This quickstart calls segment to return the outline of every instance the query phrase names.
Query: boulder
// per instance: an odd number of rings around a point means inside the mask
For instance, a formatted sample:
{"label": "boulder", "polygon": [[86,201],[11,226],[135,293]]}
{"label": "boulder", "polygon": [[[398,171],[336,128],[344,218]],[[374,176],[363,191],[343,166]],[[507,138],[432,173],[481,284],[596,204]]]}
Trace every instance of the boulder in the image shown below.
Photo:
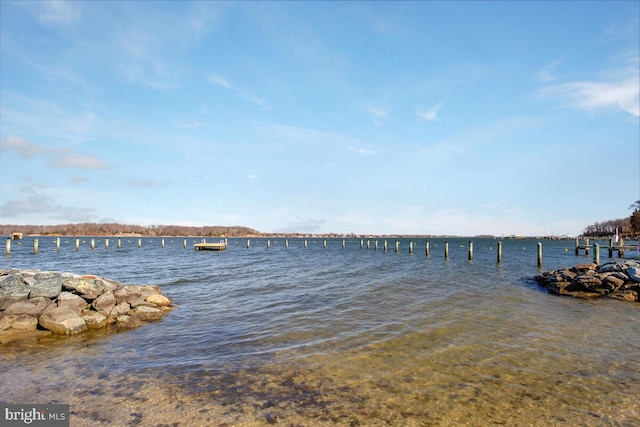
{"label": "boulder", "polygon": [[31,285],[31,291],[30,298],[40,297],[55,298],[62,292],[63,277],[59,273],[51,272],[44,272],[36,274],[33,278],[33,282]]}
{"label": "boulder", "polygon": [[4,310],[10,305],[18,301],[27,300],[31,290],[30,286],[26,284],[18,274],[10,276],[1,282],[0,283],[0,310]]}
{"label": "boulder", "polygon": [[146,301],[156,306],[162,307],[163,306],[170,306],[171,304],[171,300],[163,295],[159,294],[154,294],[147,296],[145,300]]}
{"label": "boulder", "polygon": [[157,308],[146,306],[137,306],[132,312],[134,316],[143,321],[155,321],[160,319],[163,315],[163,311]]}
{"label": "boulder", "polygon": [[92,302],[93,308],[98,312],[106,316],[109,316],[112,310],[115,306],[117,302],[115,297],[110,291],[101,295]]}
{"label": "boulder", "polygon": [[131,286],[122,286],[114,291],[113,294],[118,304],[125,302],[129,302],[132,298],[140,298],[141,293],[137,287]]}
{"label": "boulder", "polygon": [[72,291],[77,294],[82,296],[84,299],[93,300],[102,294],[106,286],[102,281],[91,278],[75,277],[68,278],[64,281],[63,286],[64,290],[68,291]]}
{"label": "boulder", "polygon": [[116,317],[116,324],[119,329],[131,329],[136,328],[142,325],[142,321],[133,316],[125,315],[126,314],[121,314]]}
{"label": "boulder", "polygon": [[5,314],[12,314],[16,315],[27,314],[33,316],[39,317],[52,303],[50,299],[43,297],[37,297],[35,298],[31,298],[27,300],[16,302],[7,307],[4,311]]}
{"label": "boulder", "polygon": [[58,306],[44,313],[39,319],[39,324],[44,328],[49,330],[53,333],[67,335],[82,332],[87,330],[87,325],[85,319],[74,309],[67,306]]}
{"label": "boulder", "polygon": [[57,297],[57,303],[58,307],[66,307],[74,310],[79,314],[85,309],[87,308],[87,301],[79,296],[66,291],[64,291]]}
{"label": "boulder", "polygon": [[100,313],[95,311],[88,311],[88,310],[82,313],[82,317],[85,321],[88,329],[99,329],[104,327],[108,324],[107,317]]}
{"label": "boulder", "polygon": [[627,275],[629,276],[630,280],[636,283],[640,283],[640,268],[638,267],[628,267],[626,270]]}
{"label": "boulder", "polygon": [[130,303],[124,302],[123,303],[115,305],[110,314],[110,317],[116,318],[120,315],[126,315],[130,313],[131,308],[129,304]]}
{"label": "boulder", "polygon": [[21,314],[16,316],[11,325],[11,328],[14,329],[26,331],[32,331],[37,329],[38,322],[37,318],[31,315],[25,314]]}

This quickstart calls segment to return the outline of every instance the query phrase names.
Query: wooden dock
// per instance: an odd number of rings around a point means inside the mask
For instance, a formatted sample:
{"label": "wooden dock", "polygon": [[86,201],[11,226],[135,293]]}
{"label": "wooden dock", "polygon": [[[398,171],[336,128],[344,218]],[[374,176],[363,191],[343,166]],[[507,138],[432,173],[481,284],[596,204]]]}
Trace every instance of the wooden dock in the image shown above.
{"label": "wooden dock", "polygon": [[[635,251],[640,250],[640,243],[633,245],[625,245],[624,241],[621,237],[616,244],[613,239],[609,239],[609,245],[604,247],[608,250],[608,254],[609,258],[613,257],[614,252],[618,252],[618,258],[624,257],[625,250],[631,251]],[[578,255],[582,249],[585,253],[585,255],[589,255],[590,249],[594,249],[596,245],[590,245],[589,239],[586,239],[586,244],[582,245],[579,239],[576,239],[575,254]]]}
{"label": "wooden dock", "polygon": [[209,251],[221,251],[226,250],[227,246],[227,245],[225,240],[220,240],[219,242],[215,243],[209,243],[205,241],[198,243],[194,244],[194,248],[196,251],[200,251],[204,250]]}

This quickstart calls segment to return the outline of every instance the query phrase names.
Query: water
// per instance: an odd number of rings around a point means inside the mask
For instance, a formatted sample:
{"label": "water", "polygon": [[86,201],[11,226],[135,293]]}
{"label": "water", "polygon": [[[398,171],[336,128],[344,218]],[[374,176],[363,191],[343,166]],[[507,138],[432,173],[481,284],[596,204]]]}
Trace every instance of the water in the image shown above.
{"label": "water", "polygon": [[[229,239],[229,249],[219,253],[193,251],[193,238],[183,250],[181,238],[167,239],[163,250],[158,239],[144,238],[139,250],[136,238],[123,238],[121,250],[113,237],[106,251],[103,238],[96,238],[96,250],[90,251],[88,237],[77,253],[74,238],[62,238],[61,252],[55,252],[55,238],[39,237],[40,253],[34,256],[31,238],[14,245],[2,267],[65,271],[109,277],[130,284],[155,284],[178,305],[160,321],[123,333],[98,332],[71,337],[54,337],[0,345],[0,401],[8,403],[70,403],[72,426],[167,426],[342,425],[348,426],[497,425],[521,426],[586,425],[640,426],[640,305],[616,300],[579,300],[549,295],[531,279],[538,273],[535,240],[504,240],[502,265],[496,266],[497,240],[474,238],[474,261],[467,261],[467,239],[448,239],[450,259],[444,260],[444,239],[430,239],[431,257],[424,257],[424,240],[414,240],[414,254],[408,254],[408,239],[401,240],[400,253],[394,253],[394,239],[389,239],[389,251],[373,250],[375,239],[369,239],[371,249],[360,250],[360,239],[348,240],[344,250],[339,239],[329,239],[325,250],[322,239],[310,239],[306,250],[301,240],[272,239],[269,250],[265,239],[252,239],[249,251],[245,239]],[[590,261],[590,257],[573,255],[573,241],[544,241],[544,271]]]}

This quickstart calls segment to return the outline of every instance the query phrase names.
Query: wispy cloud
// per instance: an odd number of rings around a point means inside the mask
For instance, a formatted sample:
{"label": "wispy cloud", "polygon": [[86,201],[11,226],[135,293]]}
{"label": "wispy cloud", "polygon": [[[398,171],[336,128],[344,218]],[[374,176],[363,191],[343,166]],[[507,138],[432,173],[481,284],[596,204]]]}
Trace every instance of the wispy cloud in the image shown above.
{"label": "wispy cloud", "polygon": [[17,189],[14,193],[15,198],[5,201],[0,207],[0,212],[2,212],[2,220],[13,218],[24,221],[32,215],[42,219],[43,213],[47,215],[47,218],[58,221],[79,222],[86,222],[95,221],[99,218],[94,208],[79,208],[76,206],[66,206],[58,203],[59,197],[40,185],[25,185]]}
{"label": "wispy cloud", "polygon": [[617,68],[609,69],[596,78],[589,80],[572,81],[543,87],[535,93],[535,97],[542,98],[562,99],[567,101],[567,106],[581,110],[592,111],[607,108],[617,108],[635,117],[640,117],[640,70],[637,52],[619,57],[616,62],[622,61],[626,62]]}
{"label": "wispy cloud", "polygon": [[437,116],[439,111],[440,110],[442,105],[440,104],[435,105],[435,106],[428,110],[424,110],[419,108],[416,109],[416,114],[422,122],[423,121],[433,121],[437,120]]}
{"label": "wispy cloud", "polygon": [[368,108],[369,113],[373,114],[374,116],[379,118],[381,117],[385,117],[389,115],[391,111],[391,109],[380,108],[373,105],[369,105]]}
{"label": "wispy cloud", "polygon": [[362,147],[349,147],[350,151],[354,152],[363,157],[368,157],[376,154],[376,151],[372,150]]}
{"label": "wispy cloud", "polygon": [[103,160],[93,156],[79,155],[66,148],[58,148],[50,147],[34,144],[28,140],[17,136],[10,136],[0,141],[0,147],[5,151],[16,151],[24,159],[29,159],[39,157],[44,158],[49,165],[55,168],[94,169],[105,169],[109,167]]}
{"label": "wispy cloud", "polygon": [[250,181],[254,181],[257,180],[259,176],[256,174],[250,174],[245,177]]}
{"label": "wispy cloud", "polygon": [[272,109],[271,105],[267,102],[262,99],[251,94],[245,89],[234,85],[229,82],[224,76],[216,75],[208,75],[209,82],[222,88],[233,92],[240,96],[244,100],[255,104],[259,106],[268,111]]}
{"label": "wispy cloud", "polygon": [[67,25],[73,24],[79,21],[81,17],[81,12],[80,7],[83,2],[76,2],[57,0],[52,0],[50,1],[36,2],[39,6],[38,19],[42,24]]}
{"label": "wispy cloud", "polygon": [[557,79],[557,77],[555,74],[555,70],[561,63],[561,61],[554,61],[547,64],[543,67],[535,74],[534,79],[535,80],[541,83],[548,83]]}

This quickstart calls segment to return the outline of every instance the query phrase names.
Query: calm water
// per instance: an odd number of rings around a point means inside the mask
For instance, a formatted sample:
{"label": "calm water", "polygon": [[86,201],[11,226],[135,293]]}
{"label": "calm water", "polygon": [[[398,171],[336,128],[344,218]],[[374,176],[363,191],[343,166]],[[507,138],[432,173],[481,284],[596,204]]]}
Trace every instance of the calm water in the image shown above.
{"label": "calm water", "polygon": [[[172,426],[337,425],[354,426],[491,425],[528,426],[579,425],[640,426],[640,304],[609,300],[587,301],[551,296],[531,280],[537,273],[535,240],[504,241],[502,266],[496,266],[496,240],[474,239],[474,261],[467,261],[467,239],[449,239],[450,260],[444,260],[444,239],[431,239],[431,257],[424,257],[424,240],[414,240],[414,255],[408,254],[409,240],[401,240],[400,253],[394,253],[394,239],[389,239],[389,251],[373,250],[360,249],[360,239],[348,240],[344,250],[339,239],[329,241],[325,250],[322,239],[310,239],[306,250],[301,240],[272,239],[269,250],[265,239],[252,239],[249,251],[245,239],[229,239],[229,250],[219,253],[193,251],[194,239],[188,239],[188,250],[182,247],[183,238],[167,239],[163,250],[159,239],[144,238],[141,250],[136,239],[122,239],[123,249],[117,250],[114,238],[106,251],[103,238],[96,238],[96,250],[89,249],[89,237],[76,253],[73,238],[62,238],[62,250],[57,254],[53,237],[40,237],[40,253],[34,256],[31,238],[14,245],[1,266],[95,274],[133,284],[157,284],[178,306],[162,320],[128,332],[51,338],[0,345],[0,401],[10,403],[70,403],[72,426]],[[544,241],[544,270],[571,266],[591,259],[573,254],[573,241]]]}

